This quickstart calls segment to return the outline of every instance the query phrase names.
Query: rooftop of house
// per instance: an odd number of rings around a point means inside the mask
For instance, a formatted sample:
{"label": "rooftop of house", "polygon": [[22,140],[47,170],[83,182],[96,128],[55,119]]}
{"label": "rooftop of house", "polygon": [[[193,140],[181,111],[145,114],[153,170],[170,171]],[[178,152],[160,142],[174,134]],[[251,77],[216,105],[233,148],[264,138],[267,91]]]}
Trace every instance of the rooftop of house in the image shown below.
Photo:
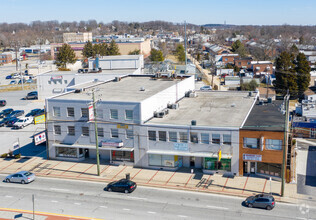
{"label": "rooftop of house", "polygon": [[272,62],[270,61],[251,61],[251,64],[272,64]]}
{"label": "rooftop of house", "polygon": [[[128,102],[140,102],[178,83],[187,77],[175,79],[164,78],[154,79],[150,76],[129,76],[127,77],[123,77],[118,81],[113,80],[108,82],[100,83],[100,81],[90,82],[88,84],[76,85],[74,88],[81,91],[79,92],[62,94],[62,95],[54,97],[54,99],[63,100],[86,100],[91,99],[91,93],[92,89],[97,89],[96,93],[102,95],[102,100],[105,101]],[[95,83],[95,86],[92,84]]]}
{"label": "rooftop of house", "polygon": [[138,69],[120,69],[116,70],[102,70],[102,72],[96,72],[82,73],[78,73],[78,71],[51,71],[40,74],[42,76],[51,76],[68,75],[88,75],[86,76],[93,74],[102,74],[113,75],[113,77],[116,75],[127,75],[132,74]]}
{"label": "rooftop of house", "polygon": [[277,100],[270,103],[263,103],[261,106],[257,100],[257,102],[254,106],[245,123],[243,127],[242,126],[242,130],[246,130],[267,131],[284,131],[284,120],[285,116],[282,114],[281,110],[281,106],[284,102],[281,100]]}
{"label": "rooftop of house", "polygon": [[196,120],[196,126],[223,127],[239,128],[242,124],[251,108],[255,100],[255,94],[251,97],[249,96],[249,92],[231,92],[209,91],[207,92],[196,92],[198,97],[190,98],[186,97],[179,101],[179,108],[175,109],[169,109],[169,113],[162,118],[153,118],[146,123],[149,124],[159,124],[190,125],[192,120]]}

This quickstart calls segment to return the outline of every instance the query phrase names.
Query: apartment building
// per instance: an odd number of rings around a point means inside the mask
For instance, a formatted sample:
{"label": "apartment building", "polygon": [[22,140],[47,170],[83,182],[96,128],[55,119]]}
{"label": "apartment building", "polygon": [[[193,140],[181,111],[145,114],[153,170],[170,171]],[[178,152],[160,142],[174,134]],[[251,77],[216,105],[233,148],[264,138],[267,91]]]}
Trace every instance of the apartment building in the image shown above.
{"label": "apartment building", "polygon": [[12,63],[12,55],[8,53],[4,53],[0,54],[0,65],[3,64],[7,64]]}
{"label": "apartment building", "polygon": [[82,32],[84,33],[76,32],[72,32],[70,33],[63,33],[63,41],[64,43],[77,42],[81,42],[85,43],[89,41],[92,42],[92,32]]}
{"label": "apartment building", "polygon": [[269,75],[273,74],[273,65],[271,61],[252,61],[251,64],[254,75],[258,76],[263,75]]}

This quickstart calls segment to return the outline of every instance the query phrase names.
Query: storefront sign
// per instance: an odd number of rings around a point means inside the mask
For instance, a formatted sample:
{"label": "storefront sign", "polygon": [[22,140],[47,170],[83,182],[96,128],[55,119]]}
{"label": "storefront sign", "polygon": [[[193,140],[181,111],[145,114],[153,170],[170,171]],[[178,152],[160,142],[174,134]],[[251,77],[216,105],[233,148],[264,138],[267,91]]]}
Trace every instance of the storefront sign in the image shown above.
{"label": "storefront sign", "polygon": [[15,142],[13,145],[13,150],[16,150],[20,148],[20,146],[19,142]]}
{"label": "storefront sign", "polygon": [[63,76],[61,75],[59,76],[53,76],[52,75],[51,80],[62,80],[63,78]]}
{"label": "storefront sign", "polygon": [[38,124],[45,123],[45,119],[46,121],[45,116],[44,114],[39,116],[38,116],[34,118],[34,124]]}
{"label": "storefront sign", "polygon": [[248,154],[243,154],[243,160],[256,161],[262,161],[262,155]]}
{"label": "storefront sign", "polygon": [[89,111],[89,121],[93,121],[94,119],[94,112],[93,105],[89,105],[88,109]]}
{"label": "storefront sign", "polygon": [[38,145],[46,141],[46,132],[45,131],[41,133],[34,136],[34,139],[35,145]]}
{"label": "storefront sign", "polygon": [[118,139],[102,139],[100,143],[103,148],[103,146],[118,147],[122,147],[123,145],[123,144],[122,140]]}
{"label": "storefront sign", "polygon": [[128,129],[128,125],[124,124],[117,124],[117,128],[120,129]]}
{"label": "storefront sign", "polygon": [[189,151],[188,144],[186,143],[174,143],[174,150],[179,151]]}

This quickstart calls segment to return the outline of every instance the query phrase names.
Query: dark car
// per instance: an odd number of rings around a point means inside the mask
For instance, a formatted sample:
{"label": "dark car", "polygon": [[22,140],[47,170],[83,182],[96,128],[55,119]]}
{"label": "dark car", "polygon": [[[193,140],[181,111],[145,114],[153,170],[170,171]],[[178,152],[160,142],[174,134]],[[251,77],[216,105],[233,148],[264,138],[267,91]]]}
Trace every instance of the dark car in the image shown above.
{"label": "dark car", "polygon": [[34,116],[34,117],[39,116],[45,114],[45,110],[43,109],[39,109],[41,110],[37,112]]}
{"label": "dark car", "polygon": [[19,119],[20,118],[12,117],[10,119],[9,117],[6,123],[5,123],[7,127],[13,127],[14,123],[16,123]]}
{"label": "dark car", "polygon": [[12,111],[9,115],[6,116],[9,117],[18,117],[23,115],[24,114],[24,110],[16,110]]}
{"label": "dark car", "polygon": [[251,208],[254,207],[259,208],[263,208],[269,210],[273,209],[275,206],[275,202],[274,197],[268,194],[259,194],[255,196],[252,196],[248,197],[245,201],[245,205]]}
{"label": "dark car", "polygon": [[6,100],[0,100],[0,106],[2,107],[6,105]]}
{"label": "dark car", "polygon": [[38,95],[37,91],[33,91],[33,92],[28,93],[26,97],[27,101],[29,99],[38,99]]}
{"label": "dark car", "polygon": [[6,123],[11,119],[7,117],[8,118],[3,118],[0,122],[0,127],[2,127],[6,125]]}
{"label": "dark car", "polygon": [[36,116],[43,110],[41,109],[35,109],[31,110],[27,115],[26,113],[25,117]]}
{"label": "dark car", "polygon": [[136,188],[137,187],[136,183],[130,180],[125,179],[121,179],[121,180],[109,183],[106,188],[108,192],[115,191],[120,192],[129,193],[133,192]]}
{"label": "dark car", "polygon": [[7,77],[6,75],[6,79],[12,79],[12,75],[8,75]]}
{"label": "dark car", "polygon": [[9,109],[5,109],[0,112],[0,118],[6,117],[6,116],[10,114],[13,110],[12,108],[7,108]]}

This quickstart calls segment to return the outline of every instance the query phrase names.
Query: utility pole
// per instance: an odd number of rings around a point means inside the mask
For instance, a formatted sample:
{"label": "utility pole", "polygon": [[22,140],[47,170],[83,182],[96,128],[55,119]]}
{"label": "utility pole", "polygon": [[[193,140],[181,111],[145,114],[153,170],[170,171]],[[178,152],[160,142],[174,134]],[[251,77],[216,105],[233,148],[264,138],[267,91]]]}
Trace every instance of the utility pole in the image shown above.
{"label": "utility pole", "polygon": [[92,102],[93,106],[93,113],[94,117],[95,133],[96,149],[97,166],[97,175],[100,176],[100,163],[99,156],[98,135],[97,124],[96,113],[95,96],[95,91],[92,92],[93,104]]}
{"label": "utility pole", "polygon": [[185,37],[185,43],[184,41],[185,47],[185,73],[186,75],[187,67],[187,44],[186,29],[186,21],[184,21],[184,25]]}
{"label": "utility pole", "polygon": [[285,183],[286,169],[286,160],[288,141],[288,127],[289,103],[289,99],[290,95],[289,94],[289,90],[284,98],[285,117],[284,134],[284,141],[283,154],[282,167],[282,171],[281,175],[282,179],[281,186],[281,195],[283,198],[284,194]]}

